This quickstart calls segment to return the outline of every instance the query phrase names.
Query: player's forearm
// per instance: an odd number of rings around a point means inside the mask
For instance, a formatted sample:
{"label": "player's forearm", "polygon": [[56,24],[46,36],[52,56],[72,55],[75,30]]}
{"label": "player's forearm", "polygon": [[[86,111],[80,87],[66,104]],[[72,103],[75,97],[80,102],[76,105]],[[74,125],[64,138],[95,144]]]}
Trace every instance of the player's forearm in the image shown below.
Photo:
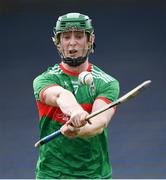
{"label": "player's forearm", "polygon": [[78,137],[85,138],[92,137],[102,133],[105,127],[106,128],[107,126],[109,121],[105,116],[99,115],[97,115],[99,116],[91,119],[92,124],[88,124],[88,123],[84,126],[81,128],[80,129],[78,136]]}
{"label": "player's forearm", "polygon": [[[79,133],[79,137],[90,137],[94,136],[103,132],[104,128],[106,128],[111,120],[115,112],[116,111],[112,108],[108,110],[90,119],[90,120],[92,124],[87,124],[83,127],[81,128]],[[107,104],[101,100],[100,101],[99,99],[95,101],[93,105],[92,112],[94,112],[102,108]]]}
{"label": "player's forearm", "polygon": [[63,113],[68,115],[70,116],[73,110],[82,109],[82,108],[77,102],[74,96],[70,91],[66,90],[61,87],[59,87],[55,86],[57,87],[53,87],[46,89],[46,90],[43,95],[44,99],[44,102],[48,105],[58,107],[62,110]]}
{"label": "player's forearm", "polygon": [[70,91],[65,90],[61,93],[60,93],[59,97],[58,97],[56,102],[57,102],[58,105],[64,114],[66,114],[70,116],[74,110],[82,110],[82,107],[79,105],[74,96]]}

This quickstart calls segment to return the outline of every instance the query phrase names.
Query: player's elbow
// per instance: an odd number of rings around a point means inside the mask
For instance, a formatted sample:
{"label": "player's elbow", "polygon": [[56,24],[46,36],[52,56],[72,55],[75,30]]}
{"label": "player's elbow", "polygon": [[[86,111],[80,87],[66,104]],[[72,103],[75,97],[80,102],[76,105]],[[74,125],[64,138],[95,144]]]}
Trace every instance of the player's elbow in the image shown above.
{"label": "player's elbow", "polygon": [[72,96],[72,93],[69,91],[65,89],[61,88],[60,90],[55,93],[53,93],[51,99],[52,103],[56,104],[56,106],[60,106],[63,100],[64,102],[64,99],[68,99],[66,98]]}
{"label": "player's elbow", "polygon": [[66,93],[66,90],[59,86],[54,86],[56,87],[51,87],[45,90],[43,94],[43,98],[46,104],[53,106],[58,106],[58,103],[57,103],[59,99],[62,95],[64,93]]}
{"label": "player's elbow", "polygon": [[102,125],[101,126],[98,130],[98,134],[102,134],[105,128],[107,128],[108,124],[108,123],[107,119],[106,119],[102,121]]}
{"label": "player's elbow", "polygon": [[96,134],[97,135],[102,134],[104,130],[104,127],[103,127],[99,129],[98,130]]}

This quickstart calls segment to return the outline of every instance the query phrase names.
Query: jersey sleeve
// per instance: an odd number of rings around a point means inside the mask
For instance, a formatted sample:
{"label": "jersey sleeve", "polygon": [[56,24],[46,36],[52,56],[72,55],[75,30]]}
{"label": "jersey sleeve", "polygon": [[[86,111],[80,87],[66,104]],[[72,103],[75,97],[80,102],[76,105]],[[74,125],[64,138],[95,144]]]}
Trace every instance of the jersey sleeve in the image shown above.
{"label": "jersey sleeve", "polygon": [[100,83],[100,87],[99,87],[96,99],[101,99],[105,101],[107,103],[113,102],[114,101],[118,98],[120,90],[119,86],[119,82],[117,80],[113,80],[115,81],[111,81],[106,83]]}
{"label": "jersey sleeve", "polygon": [[33,83],[34,95],[36,99],[42,101],[41,97],[40,96],[41,91],[47,88],[48,87],[56,85],[60,85],[60,82],[57,76],[52,74],[47,73],[49,72],[45,72],[35,78],[33,81]]}

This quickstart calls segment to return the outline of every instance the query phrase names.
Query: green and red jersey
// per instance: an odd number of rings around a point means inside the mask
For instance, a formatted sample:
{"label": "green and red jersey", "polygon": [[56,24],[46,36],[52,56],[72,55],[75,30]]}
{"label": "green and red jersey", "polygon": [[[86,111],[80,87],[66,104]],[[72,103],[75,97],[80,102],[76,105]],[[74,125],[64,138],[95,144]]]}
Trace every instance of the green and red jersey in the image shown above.
{"label": "green and red jersey", "polygon": [[[95,137],[85,138],[78,138],[70,139],[64,136],[61,136],[40,147],[39,158],[37,163],[36,172],[36,177],[42,179],[49,178],[62,179],[69,178],[67,179],[74,178],[85,179],[89,178],[93,179],[104,178],[111,178],[112,174],[112,169],[111,165],[109,161],[108,148],[107,140],[108,140],[107,132],[108,128],[105,128],[102,134],[96,135]],[[93,86],[83,85],[79,83],[78,78],[79,73],[72,72],[64,68],[62,64],[56,64],[55,66],[51,67],[46,71],[37,77],[35,79],[33,83],[34,93],[36,100],[39,112],[40,122],[40,139],[59,129],[68,119],[68,118],[58,107],[54,107],[44,104],[43,93],[48,87],[53,86],[60,86],[72,92],[74,95],[78,103],[89,113],[91,113],[93,103],[96,99],[100,99],[108,103],[116,100],[119,94],[119,84],[117,80],[104,72],[95,65],[89,64],[87,71],[91,72],[94,80]]]}

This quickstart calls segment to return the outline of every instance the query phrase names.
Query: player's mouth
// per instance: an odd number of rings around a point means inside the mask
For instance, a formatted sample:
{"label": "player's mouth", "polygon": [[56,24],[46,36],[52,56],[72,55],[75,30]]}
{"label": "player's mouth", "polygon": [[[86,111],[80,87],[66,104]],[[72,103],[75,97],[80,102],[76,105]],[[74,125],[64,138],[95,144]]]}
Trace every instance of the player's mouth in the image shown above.
{"label": "player's mouth", "polygon": [[69,50],[69,55],[73,57],[76,56],[78,51],[75,49],[71,50]]}

